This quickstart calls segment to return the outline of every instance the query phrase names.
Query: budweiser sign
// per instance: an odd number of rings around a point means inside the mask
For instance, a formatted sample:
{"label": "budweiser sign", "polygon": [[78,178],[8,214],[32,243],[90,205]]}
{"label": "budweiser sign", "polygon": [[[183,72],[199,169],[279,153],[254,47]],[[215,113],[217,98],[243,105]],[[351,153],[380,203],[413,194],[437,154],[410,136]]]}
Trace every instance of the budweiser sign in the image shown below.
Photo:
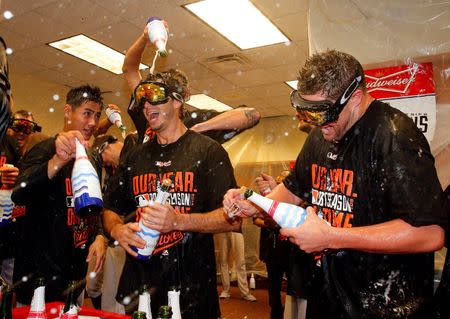
{"label": "budweiser sign", "polygon": [[374,97],[385,102],[407,114],[415,123],[418,128],[426,137],[430,142],[433,138],[436,124],[436,111],[435,88],[433,78],[432,63],[425,63],[419,64],[415,63],[411,65],[405,65],[393,67],[365,70],[366,84],[368,93]]}
{"label": "budweiser sign", "polygon": [[408,96],[422,96],[436,93],[433,80],[432,65],[431,63],[425,63],[419,64],[415,63],[411,65],[405,65],[393,67],[368,70],[365,71],[367,90],[374,97],[380,99],[398,98]]}

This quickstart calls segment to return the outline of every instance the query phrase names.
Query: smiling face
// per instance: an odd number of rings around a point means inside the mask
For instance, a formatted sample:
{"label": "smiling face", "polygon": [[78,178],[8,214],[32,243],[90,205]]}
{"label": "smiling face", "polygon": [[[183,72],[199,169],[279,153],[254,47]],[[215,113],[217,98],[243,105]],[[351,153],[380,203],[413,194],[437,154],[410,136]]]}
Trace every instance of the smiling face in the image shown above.
{"label": "smiling face", "polygon": [[143,110],[143,113],[148,123],[150,128],[157,133],[161,132],[166,128],[173,124],[179,117],[178,113],[182,103],[170,97],[166,103],[155,105],[145,102]]}
{"label": "smiling face", "polygon": [[[21,130],[16,131],[11,129],[10,132],[11,135],[16,139],[18,143],[20,148],[22,149],[26,143],[29,138],[30,134],[27,134],[28,132]],[[14,119],[25,119],[30,121],[34,121],[33,117],[30,115],[26,116],[26,117],[19,114],[15,114],[14,117]]]}
{"label": "smiling face", "polygon": [[89,140],[95,131],[98,127],[98,125],[101,113],[101,105],[95,102],[91,101],[85,101],[80,106],[76,107],[71,106],[68,104],[65,105],[65,130],[68,131],[72,130],[76,130],[80,131],[83,136],[85,140]]}

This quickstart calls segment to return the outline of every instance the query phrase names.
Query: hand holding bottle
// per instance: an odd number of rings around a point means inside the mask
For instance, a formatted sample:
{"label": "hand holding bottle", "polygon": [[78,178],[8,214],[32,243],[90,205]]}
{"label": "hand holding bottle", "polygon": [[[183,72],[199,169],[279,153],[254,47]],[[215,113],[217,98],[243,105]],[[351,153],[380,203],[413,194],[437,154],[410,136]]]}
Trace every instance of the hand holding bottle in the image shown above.
{"label": "hand holding bottle", "polygon": [[289,237],[290,241],[297,245],[301,249],[308,253],[320,252],[327,249],[334,248],[329,246],[333,241],[332,237],[334,237],[333,233],[340,230],[338,228],[329,226],[326,221],[318,216],[312,207],[307,207],[307,215],[304,223],[298,227],[292,228],[281,228],[280,233],[284,236]]}
{"label": "hand holding bottle", "polygon": [[147,22],[147,30],[149,37],[150,42],[156,46],[158,53],[161,57],[166,57],[168,54],[166,47],[167,42],[168,38],[168,26],[167,22],[157,17],[150,17]]}
{"label": "hand holding bottle", "polygon": [[105,112],[109,121],[113,124],[117,126],[121,132],[122,137],[125,139],[126,135],[126,128],[123,124],[121,116],[119,107],[113,104],[108,104],[108,107],[106,107]]}
{"label": "hand holding bottle", "polygon": [[230,189],[224,196],[223,205],[224,211],[228,214],[228,218],[243,217],[252,217],[260,212],[259,210],[247,200],[243,199],[243,194],[241,189]]}

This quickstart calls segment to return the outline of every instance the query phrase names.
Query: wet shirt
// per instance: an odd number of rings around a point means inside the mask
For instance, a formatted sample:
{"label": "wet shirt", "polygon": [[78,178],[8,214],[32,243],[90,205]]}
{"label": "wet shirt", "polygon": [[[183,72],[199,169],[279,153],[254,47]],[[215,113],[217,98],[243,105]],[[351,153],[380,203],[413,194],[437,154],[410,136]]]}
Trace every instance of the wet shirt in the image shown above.
{"label": "wet shirt", "polygon": [[[157,143],[156,137],[144,144],[139,145],[122,154],[119,175],[121,180],[116,194],[108,198],[121,198],[121,201],[105,202],[106,207],[125,216],[137,208],[137,221],[139,217],[139,207],[154,199],[163,179],[172,178],[173,184],[168,201],[180,214],[203,213],[211,211],[221,206],[223,196],[228,189],[236,186],[232,167],[227,153],[219,144],[200,134],[189,130],[175,142],[167,145],[161,145]],[[152,287],[152,307],[155,317],[158,306],[166,304],[168,287],[173,286],[181,287],[180,304],[183,318],[219,318],[219,309],[216,282],[216,273],[213,238],[211,234],[173,231],[168,233],[161,234],[150,261],[141,261],[128,255],[119,285],[117,300],[121,302],[145,283]]]}
{"label": "wet shirt", "polygon": [[[446,219],[441,198],[441,189],[428,143],[423,135],[406,115],[384,103],[373,101],[363,116],[345,135],[339,143],[325,142],[319,128],[312,131],[296,161],[296,165],[285,181],[286,187],[297,196],[310,202],[333,227],[352,227],[372,225],[399,218],[414,226],[437,224],[445,227]],[[317,291],[321,297],[311,299],[323,304],[319,308],[328,310],[338,318],[405,318],[419,312],[432,295],[434,267],[434,254],[403,254],[399,255],[377,254],[351,250],[328,251],[322,255],[320,269],[323,291]]]}
{"label": "wet shirt", "polygon": [[[48,179],[47,170],[48,162],[55,153],[55,138],[52,137],[36,145],[24,156],[19,165],[20,173],[16,185],[25,185],[17,188],[13,193],[12,198],[14,202],[26,206],[27,210],[25,222],[24,240],[20,244],[21,250],[16,259],[14,275],[15,281],[30,273],[37,274],[46,277],[46,301],[66,300],[62,293],[66,288],[69,280],[79,280],[85,277],[87,268],[86,258],[89,246],[93,241],[99,229],[100,221],[99,215],[94,214],[81,217],[75,214],[71,178],[74,159],[66,164],[52,179]],[[17,290],[18,301],[22,303],[30,303],[33,290],[33,279],[28,282],[21,284]]]}

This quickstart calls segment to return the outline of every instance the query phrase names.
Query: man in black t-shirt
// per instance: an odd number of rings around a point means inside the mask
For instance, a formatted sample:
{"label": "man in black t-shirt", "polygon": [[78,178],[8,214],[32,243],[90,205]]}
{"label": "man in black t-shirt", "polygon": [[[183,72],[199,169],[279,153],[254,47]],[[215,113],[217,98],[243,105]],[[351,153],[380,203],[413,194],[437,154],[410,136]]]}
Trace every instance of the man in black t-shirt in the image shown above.
{"label": "man in black t-shirt", "polygon": [[[375,100],[367,93],[362,66],[353,56],[332,49],[309,57],[298,75],[298,90],[291,92],[291,103],[296,109],[300,119],[316,126],[310,133],[290,175],[267,196],[272,199],[297,204],[303,199],[313,205],[307,209],[307,217],[303,225],[290,229],[282,229],[281,233],[307,252],[317,254],[318,267],[314,270],[311,290],[308,295],[307,318],[429,318],[429,301],[433,293],[434,257],[433,253],[444,245],[444,231],[447,221],[442,202],[441,189],[428,143],[423,135],[406,115],[388,105]],[[240,198],[240,190],[229,190],[224,199],[225,209],[236,203],[242,210],[241,215],[257,214],[256,208]]]}
{"label": "man in black t-shirt", "polygon": [[[153,317],[160,305],[167,304],[167,293],[170,286],[180,287],[181,314],[184,319],[197,318],[219,318],[220,314],[216,285],[216,271],[212,233],[236,230],[240,229],[240,221],[225,218],[221,205],[222,198],[227,188],[236,186],[231,164],[226,151],[216,142],[207,137],[186,128],[182,121],[182,109],[189,92],[187,78],[180,70],[168,70],[140,83],[135,90],[136,101],[142,109],[149,126],[156,134],[151,140],[122,152],[119,169],[119,182],[109,202],[105,200],[104,223],[105,229],[128,253],[119,286],[117,300],[127,304],[135,292],[144,284],[150,285]],[[144,225],[161,233],[159,240],[149,261],[138,260],[132,246],[143,249],[146,243],[134,233],[141,231],[137,223],[124,223],[119,215],[127,215],[134,212]],[[167,204],[142,205],[153,199],[165,178],[172,178],[173,182]]]}
{"label": "man in black t-shirt", "polygon": [[44,277],[46,281],[45,301],[65,301],[66,297],[63,293],[70,280],[81,280],[86,276],[87,263],[95,254],[96,260],[94,271],[99,271],[104,259],[105,241],[102,232],[100,214],[88,213],[82,216],[75,213],[71,178],[76,151],[75,142],[76,138],[84,145],[88,145],[89,140],[97,127],[102,107],[102,96],[99,88],[86,85],[71,89],[68,93],[64,107],[64,127],[60,133],[37,144],[26,153],[19,164],[20,171],[12,197],[16,204],[26,206],[23,235],[17,255],[14,273],[14,282],[21,282],[16,289],[18,303],[30,304],[33,292],[33,281],[27,276]]}

